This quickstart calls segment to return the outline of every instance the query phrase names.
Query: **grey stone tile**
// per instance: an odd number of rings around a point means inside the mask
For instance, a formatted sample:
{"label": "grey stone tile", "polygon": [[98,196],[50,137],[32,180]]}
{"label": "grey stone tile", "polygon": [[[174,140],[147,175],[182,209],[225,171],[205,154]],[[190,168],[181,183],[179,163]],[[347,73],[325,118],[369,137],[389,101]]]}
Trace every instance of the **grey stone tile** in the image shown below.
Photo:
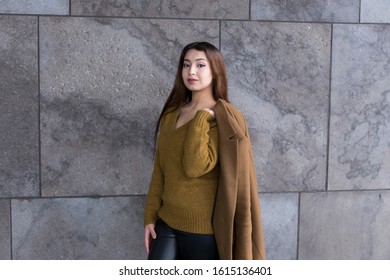
{"label": "grey stone tile", "polygon": [[390,25],[335,25],[333,35],[333,47],[331,111],[330,128],[329,167],[329,189],[378,189],[390,187],[390,147],[389,143],[390,133]]}
{"label": "grey stone tile", "polygon": [[37,20],[33,17],[9,16],[0,16],[0,97],[0,190],[0,197],[35,196],[39,194],[39,169],[38,116],[38,57],[37,34]]}
{"label": "grey stone tile", "polygon": [[251,19],[260,20],[285,21],[300,21],[323,22],[359,22],[359,12],[360,4],[359,0],[304,0],[298,1],[288,0],[284,1],[276,0],[253,0],[251,3]]}
{"label": "grey stone tile", "polygon": [[180,0],[165,0],[151,1],[143,0],[139,1],[125,0],[118,1],[116,0],[72,0],[71,13],[73,15],[115,16],[136,17],[152,17],[175,18],[220,19],[249,19],[249,0],[243,0],[239,1],[233,0],[202,0],[198,1]]}
{"label": "grey stone tile", "polygon": [[180,53],[183,46],[195,40],[206,40],[218,45],[219,37],[219,23],[215,21],[192,21],[125,19],[104,19],[54,18],[46,17],[41,19],[41,110],[42,196],[64,196],[126,194],[141,194],[146,193],[152,169],[153,151],[153,135],[155,122],[172,87]]}
{"label": "grey stone tile", "polygon": [[0,13],[25,14],[46,14],[61,15],[65,15],[69,14],[69,0],[16,0],[18,1],[12,0],[0,0]]}
{"label": "grey stone tile", "polygon": [[44,199],[12,200],[12,207],[13,259],[146,259],[143,241],[143,212],[144,196],[139,196],[129,197],[83,198],[60,198]]}
{"label": "grey stone tile", "polygon": [[361,22],[380,23],[390,23],[390,1],[386,0],[361,0]]}
{"label": "grey stone tile", "polygon": [[259,195],[261,206],[261,210],[263,226],[266,255],[267,260],[279,260],[288,259],[290,260],[297,259],[298,210],[299,198],[297,193],[264,193]]}
{"label": "grey stone tile", "polygon": [[299,259],[390,259],[390,245],[389,241],[390,231],[390,226],[389,222],[390,214],[390,191],[356,191],[352,192],[302,193],[301,202],[299,246]]}
{"label": "grey stone tile", "polygon": [[247,120],[251,136],[256,166],[261,190],[280,191],[320,190],[325,188],[329,94],[330,50],[330,26],[326,24],[291,24],[281,23],[235,22],[222,22],[221,43],[222,52],[226,60],[230,90],[230,98],[235,105],[242,110]]}
{"label": "grey stone tile", "polygon": [[0,260],[7,260],[11,259],[11,244],[10,223],[10,204],[9,200],[1,199],[0,200]]}

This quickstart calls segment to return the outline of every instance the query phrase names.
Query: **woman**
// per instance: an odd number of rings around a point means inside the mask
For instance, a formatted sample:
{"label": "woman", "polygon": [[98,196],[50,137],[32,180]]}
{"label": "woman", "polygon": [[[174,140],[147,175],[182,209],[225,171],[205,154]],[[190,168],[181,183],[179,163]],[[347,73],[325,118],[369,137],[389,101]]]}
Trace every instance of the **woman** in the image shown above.
{"label": "woman", "polygon": [[155,155],[154,168],[147,198],[144,217],[145,231],[145,246],[149,259],[265,259],[256,179],[250,142],[246,123],[241,113],[229,103],[227,93],[227,83],[225,65],[219,50],[208,42],[196,42],[186,46],[181,54],[173,89],[164,106],[156,126],[157,149]]}

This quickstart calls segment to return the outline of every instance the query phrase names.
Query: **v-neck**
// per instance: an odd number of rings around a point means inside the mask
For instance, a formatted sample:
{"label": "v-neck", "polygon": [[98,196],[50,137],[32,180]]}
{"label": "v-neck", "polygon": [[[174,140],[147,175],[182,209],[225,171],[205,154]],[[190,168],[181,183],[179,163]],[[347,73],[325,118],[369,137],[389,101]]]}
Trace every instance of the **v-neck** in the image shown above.
{"label": "v-neck", "polygon": [[185,123],[178,127],[175,126],[177,126],[177,122],[180,115],[181,109],[177,109],[176,111],[176,115],[174,117],[174,122],[173,127],[174,131],[176,131],[180,130],[185,127],[189,125],[195,117],[195,116]]}

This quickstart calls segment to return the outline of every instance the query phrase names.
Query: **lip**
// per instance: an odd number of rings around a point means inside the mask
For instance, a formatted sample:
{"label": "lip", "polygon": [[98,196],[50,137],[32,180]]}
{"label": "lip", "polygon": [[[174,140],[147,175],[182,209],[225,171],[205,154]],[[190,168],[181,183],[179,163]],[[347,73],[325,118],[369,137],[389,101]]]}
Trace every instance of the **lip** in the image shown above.
{"label": "lip", "polygon": [[199,80],[191,78],[186,80],[188,81],[187,82],[191,84],[196,82]]}

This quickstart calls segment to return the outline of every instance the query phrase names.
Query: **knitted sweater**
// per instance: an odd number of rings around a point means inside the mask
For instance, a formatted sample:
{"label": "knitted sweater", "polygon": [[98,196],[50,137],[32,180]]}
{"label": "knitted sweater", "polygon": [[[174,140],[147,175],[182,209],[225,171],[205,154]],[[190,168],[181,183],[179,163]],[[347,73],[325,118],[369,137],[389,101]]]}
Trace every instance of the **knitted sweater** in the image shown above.
{"label": "knitted sweater", "polygon": [[206,110],[198,110],[193,119],[176,129],[176,123],[179,116],[179,108],[164,115],[161,122],[154,163],[154,167],[147,197],[144,218],[144,224],[155,224],[159,217],[172,228],[190,233],[213,234],[212,221],[212,216],[219,176],[218,143],[218,134],[216,122]]}

